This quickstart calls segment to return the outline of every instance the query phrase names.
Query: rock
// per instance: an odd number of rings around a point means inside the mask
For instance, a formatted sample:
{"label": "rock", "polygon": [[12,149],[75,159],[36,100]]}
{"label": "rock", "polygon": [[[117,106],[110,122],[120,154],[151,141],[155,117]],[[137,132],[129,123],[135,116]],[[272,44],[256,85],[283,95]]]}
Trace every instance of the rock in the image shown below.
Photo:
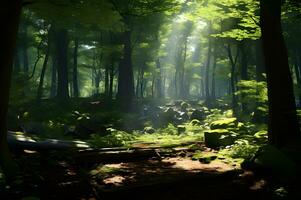
{"label": "rock", "polygon": [[181,111],[183,112],[187,111],[187,110],[189,106],[189,104],[185,102],[182,102],[181,105]]}
{"label": "rock", "polygon": [[195,119],[200,121],[204,120],[206,116],[205,113],[200,110],[194,110],[191,115],[190,117],[190,121],[191,120]]}
{"label": "rock", "polygon": [[186,129],[187,128],[183,125],[178,125],[177,128],[178,134],[182,134],[185,133]]}
{"label": "rock", "polygon": [[227,118],[225,119],[224,119],[212,122],[210,126],[211,131],[212,130],[219,129],[237,128],[238,126],[238,122],[236,118]]}
{"label": "rock", "polygon": [[178,113],[172,108],[168,108],[164,113],[166,117],[171,118],[176,117],[174,116]]}
{"label": "rock", "polygon": [[261,167],[274,172],[280,175],[282,175],[286,177],[292,177],[296,175],[298,171],[298,167],[296,163],[286,154],[273,146],[269,145],[267,145],[260,149],[257,154],[255,158],[254,163]]}
{"label": "rock", "polygon": [[187,113],[185,112],[178,112],[177,116],[179,120],[181,120],[183,122],[187,121],[188,119],[189,121],[189,117]]}
{"label": "rock", "polygon": [[180,105],[184,102],[181,100],[175,100],[174,103],[175,106],[182,106]]}
{"label": "rock", "polygon": [[216,129],[214,130],[209,130],[204,132],[204,135],[205,145],[210,148],[218,148],[218,147],[231,145],[234,143],[236,136],[230,131],[226,129]]}
{"label": "rock", "polygon": [[204,164],[209,164],[211,161],[212,160],[208,157],[203,157],[199,159],[199,163],[200,162]]}
{"label": "rock", "polygon": [[171,123],[174,123],[176,121],[176,117],[177,113],[173,108],[168,108],[167,110],[159,114],[158,121],[159,124],[164,125]]}
{"label": "rock", "polygon": [[215,155],[211,155],[213,156],[202,156],[199,160],[201,163],[208,164],[213,161],[217,159],[217,156]]}
{"label": "rock", "polygon": [[143,132],[148,134],[152,134],[155,133],[155,129],[152,127],[145,127]]}

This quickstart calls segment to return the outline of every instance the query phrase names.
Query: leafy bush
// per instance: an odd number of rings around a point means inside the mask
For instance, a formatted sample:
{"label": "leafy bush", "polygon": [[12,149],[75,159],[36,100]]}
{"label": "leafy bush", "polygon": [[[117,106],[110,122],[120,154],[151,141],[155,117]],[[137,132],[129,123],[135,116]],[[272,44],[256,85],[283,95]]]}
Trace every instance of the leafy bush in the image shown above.
{"label": "leafy bush", "polygon": [[233,158],[242,158],[248,160],[255,156],[255,155],[259,148],[259,146],[257,145],[250,144],[249,141],[241,139],[238,140],[234,142],[236,143],[230,148],[230,156]]}
{"label": "leafy bush", "polygon": [[136,135],[134,134],[130,134],[123,131],[119,131],[114,129],[109,129],[110,132],[111,133],[105,136],[101,136],[94,134],[92,135],[90,140],[88,141],[92,146],[100,148],[113,147],[118,147],[127,146],[133,141],[136,139]]}

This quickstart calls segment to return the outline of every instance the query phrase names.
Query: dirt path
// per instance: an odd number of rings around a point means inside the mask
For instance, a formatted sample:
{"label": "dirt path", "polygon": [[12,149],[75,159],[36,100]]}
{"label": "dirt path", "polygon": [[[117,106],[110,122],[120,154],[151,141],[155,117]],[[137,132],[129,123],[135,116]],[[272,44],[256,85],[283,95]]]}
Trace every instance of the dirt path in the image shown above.
{"label": "dirt path", "polygon": [[265,195],[265,181],[260,179],[256,179],[252,173],[243,171],[237,166],[226,163],[222,160],[217,159],[208,164],[201,163],[183,155],[158,159],[158,157],[142,161],[107,164],[95,163],[92,165],[78,165],[73,162],[72,158],[66,159],[66,155],[61,158],[54,157],[51,154],[47,155],[33,154],[18,158],[23,167],[23,178],[22,182],[8,189],[4,192],[0,191],[0,199],[20,199],[24,197],[37,197],[40,199],[99,199],[103,200],[126,199],[157,200],[162,199],[167,200],[171,199],[175,200],[206,199],[262,199]]}

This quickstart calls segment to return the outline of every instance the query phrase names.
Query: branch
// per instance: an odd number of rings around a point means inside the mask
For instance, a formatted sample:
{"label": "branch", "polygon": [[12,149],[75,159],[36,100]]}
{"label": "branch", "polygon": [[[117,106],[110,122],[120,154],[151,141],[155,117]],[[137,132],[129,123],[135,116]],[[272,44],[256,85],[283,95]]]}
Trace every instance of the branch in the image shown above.
{"label": "branch", "polygon": [[44,41],[44,39],[42,39],[39,44],[37,50],[37,58],[34,64],[32,73],[28,78],[28,80],[32,79],[35,73],[37,65],[41,58],[43,57],[40,52],[41,47]]}

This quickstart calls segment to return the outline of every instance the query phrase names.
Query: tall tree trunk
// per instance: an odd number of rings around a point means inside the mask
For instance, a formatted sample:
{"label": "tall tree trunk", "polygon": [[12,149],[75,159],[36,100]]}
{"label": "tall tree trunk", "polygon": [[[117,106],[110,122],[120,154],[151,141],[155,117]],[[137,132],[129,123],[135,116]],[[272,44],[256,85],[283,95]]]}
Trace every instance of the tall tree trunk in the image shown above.
{"label": "tall tree trunk", "polygon": [[255,53],[256,57],[256,79],[258,82],[263,81],[265,81],[265,78],[263,74],[265,73],[264,60],[263,60],[262,43],[262,38],[258,39],[260,40],[254,41],[256,42],[255,47],[256,55]]}
{"label": "tall tree trunk", "polygon": [[260,0],[261,14],[260,12],[261,20],[261,25],[263,48],[267,77],[269,104],[269,115],[268,132],[269,142],[277,147],[290,146],[300,139],[300,133],[298,121],[296,113],[296,108],[293,88],[293,84],[288,61],[288,56],[281,25],[281,12],[282,0]]}
{"label": "tall tree trunk", "polygon": [[117,98],[121,106],[124,110],[130,110],[132,106],[132,102],[134,95],[134,79],[133,75],[132,56],[132,44],[131,40],[132,32],[131,30],[127,30],[124,34],[124,44],[123,55],[124,57],[119,67],[118,86],[118,91]]}
{"label": "tall tree trunk", "polygon": [[44,60],[41,73],[40,77],[39,84],[37,92],[37,101],[40,101],[43,95],[43,89],[44,79],[45,75],[48,62],[49,58],[50,50],[51,41],[50,43],[51,34],[51,30],[49,30],[48,37],[48,44],[47,49]]}
{"label": "tall tree trunk", "polygon": [[68,62],[67,58],[68,52],[68,34],[66,29],[59,29],[57,33],[57,42],[56,46],[57,58],[57,73],[58,77],[57,86],[57,97],[59,100],[63,100],[63,101],[69,98],[68,75]]}
{"label": "tall tree trunk", "polygon": [[141,69],[139,68],[138,67],[137,73],[136,88],[135,92],[136,98],[139,98],[139,92],[140,78],[140,73]]}
{"label": "tall tree trunk", "polygon": [[242,41],[240,45],[239,44],[240,49],[241,61],[240,59],[241,69],[241,79],[243,80],[247,80],[249,79],[248,72],[248,59],[246,50],[246,46],[245,41]]}
{"label": "tall tree trunk", "polygon": [[210,38],[209,37],[208,44],[207,61],[205,68],[205,101],[208,106],[210,106],[211,101],[210,94],[210,89],[209,85],[210,85],[209,81],[210,71],[211,58],[212,42]]}
{"label": "tall tree trunk", "polygon": [[185,67],[187,56],[187,52],[188,38],[188,34],[185,40],[183,54],[181,61],[181,66],[179,76],[180,76],[179,78],[180,82],[179,89],[180,89],[179,94],[180,92],[179,96],[182,98],[185,98],[186,97],[185,80]]}
{"label": "tall tree trunk", "polygon": [[0,165],[2,169],[6,176],[7,180],[9,180],[13,178],[17,171],[17,167],[12,158],[7,144],[7,114],[9,98],[12,72],[13,67],[13,63],[15,48],[17,34],[21,9],[21,1],[17,0],[4,0],[0,8],[0,27],[2,28],[1,32],[2,34],[0,38],[1,42],[0,51],[0,64],[1,68],[0,79],[0,89],[1,93],[0,100]]}
{"label": "tall tree trunk", "polygon": [[156,66],[158,71],[157,72],[156,83],[156,87],[157,95],[155,95],[159,98],[162,98],[163,97],[162,86],[162,70],[161,65],[159,57],[156,61]]}
{"label": "tall tree trunk", "polygon": [[53,98],[56,96],[57,84],[57,73],[56,64],[56,60],[54,56],[52,56],[52,65],[51,80],[51,86],[50,97]]}
{"label": "tall tree trunk", "polygon": [[153,74],[151,86],[151,93],[153,99],[155,96],[155,82],[156,78],[154,74]]}
{"label": "tall tree trunk", "polygon": [[301,105],[301,65],[299,51],[297,48],[294,52],[294,59],[293,57],[294,63],[294,69],[297,81],[297,85],[298,91],[297,90],[298,96],[298,106],[300,109]]}
{"label": "tall tree trunk", "polygon": [[294,55],[294,59],[293,57],[294,63],[293,63],[295,75],[296,77],[297,85],[298,91],[297,89],[298,99],[298,107],[300,107],[301,99],[301,93],[300,89],[301,83],[300,70],[298,69],[300,69],[298,65],[299,65],[297,59],[299,58],[295,58],[298,56],[296,55]]}
{"label": "tall tree trunk", "polygon": [[145,89],[144,84],[144,64],[143,67],[141,70],[140,85],[140,98],[143,99],[144,97],[144,87]]}
{"label": "tall tree trunk", "polygon": [[237,99],[235,94],[236,90],[236,86],[235,75],[237,61],[238,55],[238,50],[235,58],[233,58],[233,57],[230,45],[228,45],[227,48],[228,56],[230,61],[231,67],[231,71],[230,76],[231,74],[230,81],[231,90],[232,100],[232,108],[234,116],[238,114],[238,109],[237,111],[238,105]]}
{"label": "tall tree trunk", "polygon": [[73,61],[73,91],[74,97],[77,98],[79,97],[79,93],[78,78],[78,53],[79,43],[78,38],[75,38],[74,43]]}
{"label": "tall tree trunk", "polygon": [[108,99],[109,89],[109,66],[110,65],[106,64],[105,69],[105,98]]}
{"label": "tall tree trunk", "polygon": [[202,77],[200,81],[200,94],[203,99],[205,99],[205,87],[203,74],[205,73],[205,69],[203,66],[201,71]]}
{"label": "tall tree trunk", "polygon": [[99,91],[101,79],[101,75],[99,71],[96,71],[95,75],[94,84],[95,82],[95,87],[96,93],[95,91],[96,96],[99,96],[100,91]]}
{"label": "tall tree trunk", "polygon": [[217,55],[215,52],[213,65],[212,72],[212,82],[211,93],[211,97],[212,101],[215,101],[216,99],[216,90],[215,92],[216,88],[216,82],[215,78],[216,72],[217,59]]}
{"label": "tall tree trunk", "polygon": [[114,66],[114,62],[112,61],[110,68],[110,77],[109,92],[109,99],[112,100],[113,98],[113,91],[114,77],[115,71]]}
{"label": "tall tree trunk", "polygon": [[[241,68],[241,80],[247,80],[249,79],[248,74],[248,59],[246,49],[246,41],[243,40],[239,46],[241,58],[240,62]],[[246,96],[243,92],[243,94],[241,94],[242,101],[241,104],[242,112],[244,113],[248,113],[247,103],[245,101]]]}

